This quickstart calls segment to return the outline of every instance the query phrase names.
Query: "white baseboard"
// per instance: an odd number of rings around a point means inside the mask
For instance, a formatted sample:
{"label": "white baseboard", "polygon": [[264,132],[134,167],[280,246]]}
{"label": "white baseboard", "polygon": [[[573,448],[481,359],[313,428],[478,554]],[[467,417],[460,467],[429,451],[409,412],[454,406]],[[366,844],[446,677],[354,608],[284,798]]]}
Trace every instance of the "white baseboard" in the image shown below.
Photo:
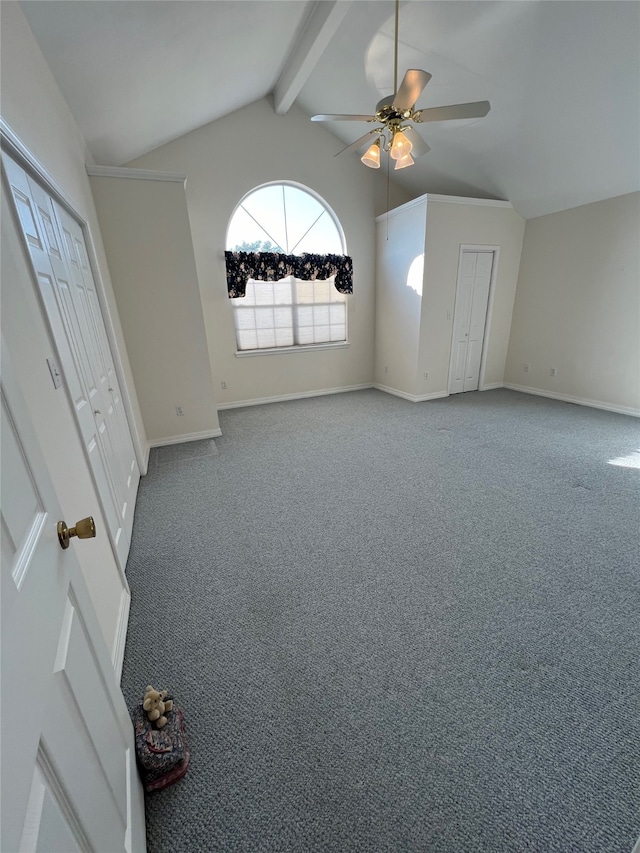
{"label": "white baseboard", "polygon": [[144,450],[144,463],[143,467],[140,472],[143,477],[148,472],[150,452],[151,447],[148,441]]}
{"label": "white baseboard", "polygon": [[494,383],[484,384],[477,389],[480,391],[485,391],[492,390],[505,387],[503,382],[498,382]]}
{"label": "white baseboard", "polygon": [[222,436],[222,430],[219,428],[210,430],[193,433],[170,436],[158,439],[152,439],[148,441],[148,448],[175,444],[218,437]]}
{"label": "white baseboard", "polygon": [[445,398],[449,396],[448,392],[434,392],[430,394],[422,395],[414,395],[377,383],[372,386],[379,390],[402,398],[411,402],[421,402],[429,400]]}
{"label": "white baseboard", "polygon": [[312,397],[336,394],[368,389],[374,387],[371,383],[351,386],[317,390],[263,398],[258,398],[227,403],[218,404],[217,409],[221,410],[244,407],[287,401]]}
{"label": "white baseboard", "polygon": [[509,389],[529,394],[550,398],[583,406],[595,408],[636,417],[640,417],[640,410],[630,407],[618,406],[600,401],[578,398],[563,394],[539,389],[532,387],[519,385],[511,383],[504,383],[503,387]]}
{"label": "white baseboard", "polygon": [[123,665],[126,642],[131,595],[127,589],[123,589],[121,599],[116,634],[114,640],[111,657],[113,665],[117,683],[120,683]]}

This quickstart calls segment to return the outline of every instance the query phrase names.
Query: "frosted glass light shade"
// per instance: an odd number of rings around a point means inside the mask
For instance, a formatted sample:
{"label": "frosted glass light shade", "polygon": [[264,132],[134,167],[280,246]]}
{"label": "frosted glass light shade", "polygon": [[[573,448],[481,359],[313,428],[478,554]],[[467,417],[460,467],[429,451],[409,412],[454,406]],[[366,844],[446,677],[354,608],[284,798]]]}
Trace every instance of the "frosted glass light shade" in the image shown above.
{"label": "frosted glass light shade", "polygon": [[380,141],[378,138],[369,148],[361,158],[361,162],[367,166],[375,169],[380,168]]}
{"label": "frosted glass light shade", "polygon": [[395,162],[394,170],[398,170],[414,164],[415,162],[410,153],[409,153],[400,159],[397,159]]}
{"label": "frosted glass light shade", "polygon": [[411,151],[413,146],[409,139],[407,138],[402,130],[399,130],[394,133],[390,154],[391,158],[395,160],[399,160],[408,155]]}

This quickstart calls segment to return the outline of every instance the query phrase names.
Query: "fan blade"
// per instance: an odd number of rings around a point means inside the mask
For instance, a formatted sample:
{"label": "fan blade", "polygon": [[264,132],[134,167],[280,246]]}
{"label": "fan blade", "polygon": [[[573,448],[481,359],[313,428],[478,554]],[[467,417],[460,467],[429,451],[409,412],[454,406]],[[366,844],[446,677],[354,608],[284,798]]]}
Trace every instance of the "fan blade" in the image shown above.
{"label": "fan blade", "polygon": [[431,78],[431,74],[422,70],[414,69],[408,69],[405,74],[402,82],[393,100],[393,106],[401,110],[409,109],[414,106],[423,90]]}
{"label": "fan blade", "polygon": [[351,144],[337,152],[334,156],[337,156],[348,151],[353,150],[361,146],[364,141],[369,139],[371,136],[376,134],[376,130],[371,130]]}
{"label": "fan blade", "polygon": [[404,128],[404,136],[410,141],[412,145],[411,155],[415,157],[420,157],[431,151],[430,147],[416,130],[412,127]]}
{"label": "fan blade", "polygon": [[376,117],[369,115],[335,115],[320,114],[311,117],[311,121],[364,121],[369,122],[376,121]]}
{"label": "fan blade", "polygon": [[429,108],[418,111],[416,120],[422,122],[452,120],[460,119],[481,118],[487,115],[490,110],[490,104],[487,100],[478,102]]}

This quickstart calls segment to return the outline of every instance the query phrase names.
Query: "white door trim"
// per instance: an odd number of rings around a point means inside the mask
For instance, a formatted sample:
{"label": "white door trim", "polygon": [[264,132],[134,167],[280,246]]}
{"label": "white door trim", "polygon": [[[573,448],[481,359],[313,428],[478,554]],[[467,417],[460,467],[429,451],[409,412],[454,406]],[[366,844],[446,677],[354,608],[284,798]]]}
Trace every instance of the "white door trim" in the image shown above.
{"label": "white door trim", "polygon": [[[493,252],[493,259],[483,342],[479,378],[478,391],[487,390],[485,383],[486,355],[487,345],[490,335],[493,318],[493,311],[495,295],[495,287],[501,247],[497,245],[485,244],[460,244],[457,270],[456,275],[456,298],[457,296],[458,279],[461,267],[463,252]],[[451,372],[451,352],[453,345],[453,333],[455,325],[455,304],[454,310],[449,353],[449,369],[447,381],[447,393],[450,394]]]}
{"label": "white door trim", "polygon": [[112,318],[104,290],[104,285],[96,259],[96,251],[93,236],[87,222],[78,212],[77,207],[68,197],[40,162],[23,143],[0,115],[0,142],[3,150],[34,177],[53,198],[60,203],[81,226],[85,240],[89,262],[95,282],[97,294],[120,388],[134,451],[141,476],[147,473],[148,452],[146,442],[143,443],[136,427],[129,387],[125,379],[121,356],[116,337]]}

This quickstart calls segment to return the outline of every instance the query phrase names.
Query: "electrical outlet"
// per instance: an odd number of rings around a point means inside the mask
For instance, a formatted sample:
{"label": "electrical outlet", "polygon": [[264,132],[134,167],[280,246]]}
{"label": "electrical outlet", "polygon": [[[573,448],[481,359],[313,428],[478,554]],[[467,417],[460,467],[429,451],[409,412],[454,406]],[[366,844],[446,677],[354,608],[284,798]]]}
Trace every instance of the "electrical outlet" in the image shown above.
{"label": "electrical outlet", "polygon": [[528,373],[530,370],[530,365],[529,363],[525,363],[523,368],[525,373]]}
{"label": "electrical outlet", "polygon": [[427,380],[428,380],[428,372],[424,372],[424,379]]}
{"label": "electrical outlet", "polygon": [[226,381],[221,381],[221,387],[224,391],[225,390],[227,389],[227,385]]}
{"label": "electrical outlet", "polygon": [[184,410],[182,406],[176,406],[175,408],[177,417],[178,416],[183,416],[184,414]]}
{"label": "electrical outlet", "polygon": [[557,370],[555,367],[551,367],[553,368],[550,368],[550,376],[555,377],[557,374]]}

